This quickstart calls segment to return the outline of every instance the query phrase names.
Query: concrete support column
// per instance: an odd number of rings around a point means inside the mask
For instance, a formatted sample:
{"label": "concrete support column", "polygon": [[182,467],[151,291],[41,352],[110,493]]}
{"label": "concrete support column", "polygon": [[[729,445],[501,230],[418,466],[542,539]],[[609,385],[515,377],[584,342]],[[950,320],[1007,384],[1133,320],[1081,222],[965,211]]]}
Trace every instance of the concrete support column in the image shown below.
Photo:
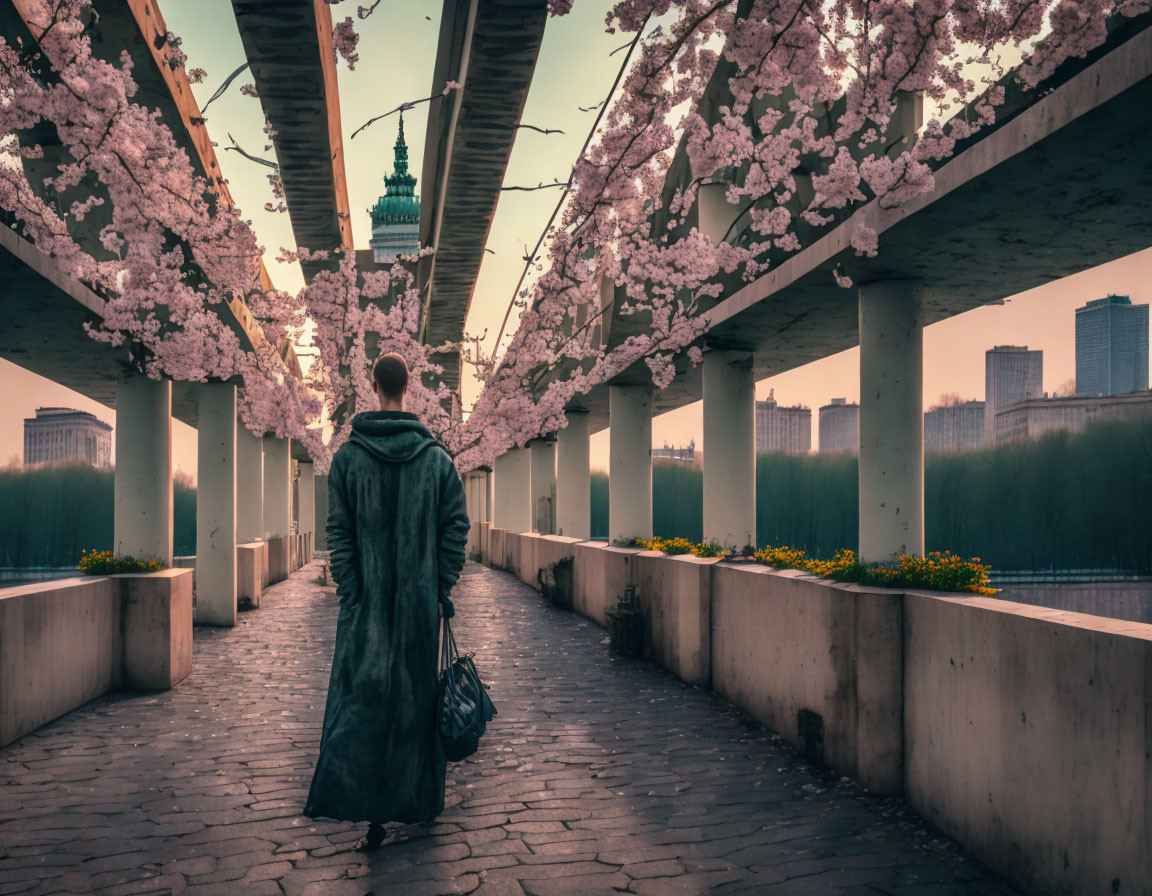
{"label": "concrete support column", "polygon": [[533,439],[529,444],[531,473],[530,474],[532,530],[541,534],[554,534],[555,530],[556,456],[556,444],[554,440],[544,439]]}
{"label": "concrete support column", "polygon": [[924,495],[922,310],[919,285],[912,281],[888,281],[860,286],[859,296],[860,371],[861,377],[859,484],[859,508],[860,558],[867,562],[885,561],[900,553],[924,555]]}
{"label": "concrete support column", "polygon": [[491,523],[494,521],[493,508],[494,476],[493,471],[488,470],[485,475],[485,512],[484,521]]}
{"label": "concrete support column", "polygon": [[327,550],[327,541],[326,536],[328,512],[328,474],[315,475],[314,550]]}
{"label": "concrete support column", "polygon": [[263,439],[264,475],[263,479],[264,503],[264,522],[265,538],[286,537],[292,533],[292,477],[290,440],[267,436]]}
{"label": "concrete support column", "polygon": [[315,483],[314,464],[307,462],[299,462],[298,467],[299,474],[297,485],[299,498],[298,519],[300,533],[315,532]]}
{"label": "concrete support column", "polygon": [[116,462],[114,484],[114,550],[117,555],[161,560],[167,568],[173,561],[173,502],[171,448],[171,384],[169,380],[155,381],[141,374],[128,374],[118,382],[116,393]]}
{"label": "concrete support column", "polygon": [[557,534],[586,540],[590,538],[590,415],[583,411],[567,411],[566,416],[568,425],[559,431],[557,437],[556,523]]}
{"label": "concrete support column", "polygon": [[488,475],[486,470],[474,470],[464,475],[464,483],[468,515],[471,524],[478,524],[487,521],[487,492]]}
{"label": "concrete support column", "polygon": [[228,383],[207,383],[198,386],[199,404],[197,428],[198,446],[196,521],[197,542],[196,565],[196,605],[195,618],[198,623],[228,626],[236,625],[237,603],[237,571],[236,538],[237,514],[237,448],[236,387]]}
{"label": "concrete support column", "polygon": [[493,526],[512,532],[519,533],[531,531],[530,466],[528,448],[513,448],[496,459],[494,477]]}
{"label": "concrete support column", "polygon": [[652,537],[652,433],[651,390],[645,386],[610,385],[609,390],[610,428],[609,502],[609,541]]}
{"label": "concrete support column", "polygon": [[236,428],[237,450],[236,472],[237,490],[237,544],[247,544],[264,539],[264,439],[251,433],[243,423],[238,423]]}
{"label": "concrete support column", "polygon": [[747,352],[707,351],[703,360],[703,535],[705,541],[714,541],[739,549],[756,543],[755,418],[754,374],[751,356]]}

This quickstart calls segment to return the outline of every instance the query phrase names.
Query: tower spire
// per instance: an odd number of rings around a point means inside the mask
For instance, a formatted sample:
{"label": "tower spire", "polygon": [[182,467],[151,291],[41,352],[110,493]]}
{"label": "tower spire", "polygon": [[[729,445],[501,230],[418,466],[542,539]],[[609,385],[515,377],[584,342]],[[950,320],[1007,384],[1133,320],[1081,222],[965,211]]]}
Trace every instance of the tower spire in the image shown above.
{"label": "tower spire", "polygon": [[411,255],[418,249],[418,228],[420,217],[420,203],[415,191],[417,180],[409,171],[408,148],[405,138],[403,115],[401,111],[396,140],[394,144],[394,160],[393,171],[385,176],[385,192],[369,210],[372,221],[372,239],[370,243],[377,261],[381,262],[394,259],[398,255]]}

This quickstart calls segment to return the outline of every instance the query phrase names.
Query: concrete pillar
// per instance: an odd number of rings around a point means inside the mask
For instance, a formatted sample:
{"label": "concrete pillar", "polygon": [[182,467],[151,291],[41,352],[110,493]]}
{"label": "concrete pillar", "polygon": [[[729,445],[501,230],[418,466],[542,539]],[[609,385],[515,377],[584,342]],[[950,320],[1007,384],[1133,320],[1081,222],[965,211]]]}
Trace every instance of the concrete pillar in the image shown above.
{"label": "concrete pillar", "polygon": [[299,524],[299,531],[302,533],[315,532],[315,483],[314,464],[307,462],[300,462],[298,466],[299,474],[297,485],[299,498],[298,518]]}
{"label": "concrete pillar", "polygon": [[116,463],[114,483],[114,550],[117,555],[161,560],[167,568],[173,561],[173,506],[171,444],[171,384],[169,380],[153,380],[142,374],[128,374],[118,382],[116,393]]}
{"label": "concrete pillar", "polygon": [[328,510],[328,474],[315,475],[315,511],[314,534],[314,550],[327,550],[327,541],[326,537]]}
{"label": "concrete pillar", "polygon": [[541,534],[554,534],[555,530],[556,453],[556,444],[554,440],[546,439],[532,439],[529,444],[531,474],[530,474],[532,530]]}
{"label": "concrete pillar", "polygon": [[705,541],[714,541],[739,549],[756,543],[755,414],[754,374],[751,356],[747,352],[707,351],[703,360],[703,535]]}
{"label": "concrete pillar", "polygon": [[488,477],[487,470],[474,470],[464,475],[464,483],[468,514],[470,523],[474,525],[487,520],[487,497],[486,493]]}
{"label": "concrete pillar", "polygon": [[557,534],[586,540],[590,538],[590,415],[583,411],[567,411],[566,416],[568,425],[559,431],[557,437],[556,523]]}
{"label": "concrete pillar", "polygon": [[610,385],[609,390],[610,424],[609,503],[609,538],[611,542],[636,538],[652,538],[652,437],[651,392],[647,386],[624,386]]}
{"label": "concrete pillar", "polygon": [[264,530],[266,538],[290,536],[292,529],[292,478],[290,440],[267,436],[263,438],[264,475],[263,480],[264,502]]}
{"label": "concrete pillar", "polygon": [[264,475],[263,438],[252,434],[242,422],[238,422],[236,429],[237,447],[236,473],[237,487],[237,544],[247,544],[264,539]]}
{"label": "concrete pillar", "polygon": [[487,522],[492,523],[494,519],[493,510],[494,474],[490,469],[486,474],[485,485],[485,494],[486,510],[484,520]]}
{"label": "concrete pillar", "polygon": [[511,532],[520,533],[531,531],[530,478],[529,450],[525,448],[514,448],[497,458],[494,473],[493,525]]}
{"label": "concrete pillar", "polygon": [[885,561],[900,553],[924,555],[924,496],[922,307],[919,286],[913,281],[891,281],[862,285],[859,292],[860,375],[861,383],[859,482],[860,558],[867,562]]}
{"label": "concrete pillar", "polygon": [[237,571],[236,538],[237,514],[237,446],[236,387],[229,383],[205,383],[196,387],[199,394],[197,433],[198,456],[197,477],[196,623],[231,626],[236,624],[237,604]]}

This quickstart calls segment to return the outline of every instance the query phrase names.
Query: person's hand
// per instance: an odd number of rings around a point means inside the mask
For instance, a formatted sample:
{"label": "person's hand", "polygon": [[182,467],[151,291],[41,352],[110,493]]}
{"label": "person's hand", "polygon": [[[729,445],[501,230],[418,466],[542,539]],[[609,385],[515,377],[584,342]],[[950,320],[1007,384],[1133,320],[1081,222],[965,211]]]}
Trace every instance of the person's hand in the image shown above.
{"label": "person's hand", "polygon": [[441,599],[442,614],[443,618],[450,619],[454,617],[455,613],[453,602],[448,598],[446,597]]}

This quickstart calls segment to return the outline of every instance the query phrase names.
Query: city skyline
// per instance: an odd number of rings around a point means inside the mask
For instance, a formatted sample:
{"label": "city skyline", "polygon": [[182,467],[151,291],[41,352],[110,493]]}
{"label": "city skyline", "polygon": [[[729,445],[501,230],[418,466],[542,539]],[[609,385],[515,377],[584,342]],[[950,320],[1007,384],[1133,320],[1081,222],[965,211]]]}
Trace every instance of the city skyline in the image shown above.
{"label": "city skyline", "polygon": [[[1043,392],[1052,393],[1075,377],[1075,311],[1089,300],[1113,294],[1128,295],[1138,304],[1152,297],[1152,253],[1149,249],[1008,298],[1006,304],[981,308],[924,328],[924,411],[928,410],[943,396],[954,393],[966,400],[980,400],[984,397],[985,352],[994,345],[1019,343],[1044,352]],[[9,398],[9,420],[0,421],[0,460],[22,459],[22,418],[32,416],[37,406],[64,406],[86,411],[113,425],[114,411],[0,359],[0,375]],[[854,348],[757,382],[756,400],[766,400],[772,390],[788,404],[818,408],[837,396],[855,402],[859,397],[859,349]],[[697,402],[653,419],[653,445],[703,443],[701,403]],[[194,478],[196,469],[196,431],[175,419],[173,423],[173,467]],[[606,430],[591,437],[591,465],[597,469],[607,469],[609,438]],[[812,449],[818,451],[817,414],[812,413]]]}

